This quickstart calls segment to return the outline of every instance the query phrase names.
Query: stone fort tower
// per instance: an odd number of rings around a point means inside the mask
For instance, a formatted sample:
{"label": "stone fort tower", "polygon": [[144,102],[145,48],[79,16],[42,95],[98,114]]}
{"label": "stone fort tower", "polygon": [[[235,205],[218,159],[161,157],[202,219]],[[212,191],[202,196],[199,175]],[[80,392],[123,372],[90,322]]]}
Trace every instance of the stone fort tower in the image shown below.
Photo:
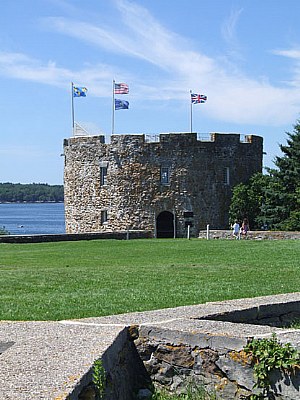
{"label": "stone fort tower", "polygon": [[183,237],[187,235],[188,224],[191,236],[195,236],[209,224],[212,229],[220,229],[229,228],[228,213],[233,186],[246,181],[255,173],[262,171],[263,138],[252,135],[244,136],[242,141],[239,134],[227,134],[213,133],[205,140],[199,140],[196,133],[170,133],[157,135],[156,140],[151,142],[144,134],[112,135],[111,142],[106,144],[104,136],[90,136],[72,137],[64,141],[65,166],[64,171],[66,233],[78,233],[112,231],[117,231],[129,229],[150,230],[154,237]]}

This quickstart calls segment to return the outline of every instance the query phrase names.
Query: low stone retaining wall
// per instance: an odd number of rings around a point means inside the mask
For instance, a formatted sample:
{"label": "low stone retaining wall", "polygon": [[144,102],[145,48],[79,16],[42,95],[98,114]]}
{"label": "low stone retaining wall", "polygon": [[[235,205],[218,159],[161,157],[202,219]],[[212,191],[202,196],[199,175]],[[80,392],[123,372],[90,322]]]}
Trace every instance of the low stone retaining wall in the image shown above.
{"label": "low stone retaining wall", "polygon": [[[118,400],[116,399],[128,400],[137,399],[138,393],[151,387],[151,379],[146,370],[133,342],[136,337],[136,327],[132,328],[124,328],[118,335],[113,342],[103,354],[101,358],[103,367],[105,391],[105,400]],[[72,392],[67,396],[66,400],[84,400],[97,399],[97,391],[93,382],[93,370],[91,369],[80,381]],[[147,394],[151,393],[148,389]]]}
{"label": "low stone retaining wall", "polygon": [[[107,232],[72,234],[59,234],[29,235],[0,235],[0,243],[37,243],[48,242],[71,241],[107,239],[125,240],[128,239],[153,238],[153,231],[135,230],[128,230],[130,231]],[[249,231],[247,239],[263,240],[264,239],[269,240],[292,239],[300,239],[300,232],[258,231]],[[209,230],[209,239],[235,239],[232,234],[232,231],[228,230]],[[207,239],[207,230],[199,231],[199,239]]]}
{"label": "low stone retaining wall", "polygon": [[[280,231],[249,231],[246,239],[261,240],[271,240],[292,239],[300,239],[300,232]],[[229,239],[236,240],[232,233],[232,230],[215,230],[211,229],[213,230],[209,230],[209,234],[208,239]],[[198,237],[201,239],[207,239],[207,230],[201,230]],[[241,236],[241,240],[245,240],[245,238]]]}
{"label": "low stone retaining wall", "polygon": [[[261,394],[261,389],[255,388],[255,382],[250,358],[246,355],[244,348],[247,344],[249,339],[248,335],[240,336],[236,333],[224,334],[224,324],[218,333],[218,324],[211,321],[205,323],[199,321],[189,325],[189,332],[176,329],[176,324],[171,329],[161,329],[157,327],[141,327],[137,346],[146,368],[156,386],[160,388],[166,388],[173,392],[180,393],[185,391],[188,387],[192,388],[203,387],[208,393],[215,394],[219,400],[236,400],[249,399],[251,394]],[[300,382],[299,368],[292,373],[283,373],[278,370],[274,371],[271,376],[271,386],[267,399],[296,400],[300,398],[299,388]],[[265,334],[259,333],[264,337],[271,337],[270,330],[266,329]],[[244,324],[239,328],[245,332],[248,325]],[[226,325],[231,329],[234,327]]]}
{"label": "low stone retaining wall", "polygon": [[285,328],[290,326],[295,321],[300,321],[300,301],[292,301],[281,304],[263,304],[240,310],[234,310],[225,312],[209,314],[200,319],[205,320],[224,321],[243,324],[266,325],[272,327]]}
{"label": "low stone retaining wall", "polygon": [[48,242],[71,241],[89,240],[104,239],[112,239],[121,240],[132,239],[149,238],[153,237],[152,232],[148,231],[130,230],[128,231],[108,232],[73,234],[55,234],[33,235],[0,235],[0,243],[37,243]]}
{"label": "low stone retaining wall", "polygon": [[[221,302],[209,310],[203,304],[203,310],[197,316],[197,310],[191,315],[187,307],[187,316],[180,318],[171,318],[166,309],[166,320],[130,326],[127,330],[129,346],[112,345],[109,351],[111,362],[107,362],[107,353],[104,354],[103,360],[109,384],[104,399],[117,400],[149,399],[151,395],[151,382],[159,389],[163,388],[175,393],[184,393],[187,388],[201,387],[223,400],[236,400],[249,399],[252,394],[261,394],[261,389],[256,388],[250,356],[245,353],[244,348],[251,338],[271,338],[274,332],[282,343],[290,342],[300,350],[300,330],[282,329],[282,326],[300,317],[300,299],[278,302],[275,295],[274,303],[250,301],[250,306],[245,304],[241,307],[224,309]],[[300,399],[300,370],[296,369],[290,374],[276,370],[270,375],[271,383],[270,390],[264,399],[296,400]],[[134,340],[135,346],[131,347]]]}

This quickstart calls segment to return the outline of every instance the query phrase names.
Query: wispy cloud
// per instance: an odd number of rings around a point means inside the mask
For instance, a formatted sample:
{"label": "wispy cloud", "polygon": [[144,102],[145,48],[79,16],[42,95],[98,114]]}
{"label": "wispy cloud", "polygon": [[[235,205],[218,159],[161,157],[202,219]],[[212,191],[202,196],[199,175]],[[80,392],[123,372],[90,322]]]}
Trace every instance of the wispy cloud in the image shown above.
{"label": "wispy cloud", "polygon": [[[116,76],[122,76],[130,79],[135,85],[135,93],[139,93],[145,99],[186,100],[188,90],[200,88],[209,98],[203,110],[213,117],[232,122],[258,124],[280,124],[289,121],[297,115],[300,104],[300,91],[290,85],[284,88],[275,86],[258,79],[252,79],[237,68],[229,68],[219,58],[214,58],[194,49],[188,40],[167,29],[143,7],[131,1],[125,0],[114,0],[118,18],[114,15],[109,24],[98,18],[100,22],[96,24],[68,17],[44,18],[44,23],[50,29],[106,51],[107,53],[135,59],[141,66],[140,73],[136,67],[135,73],[120,67],[99,62],[95,65],[84,65],[80,72],[57,66],[54,62],[44,63],[21,54],[0,53],[0,73],[12,77],[61,86],[72,80],[79,81],[91,86],[92,94],[99,96],[111,96],[111,80]],[[222,29],[223,36],[227,42],[233,44],[237,43],[236,27],[243,9],[239,9],[232,12]],[[299,86],[300,78],[298,64],[300,59],[299,51],[277,51],[277,54],[296,60],[296,66],[292,80],[295,86]],[[157,69],[155,76],[147,73],[143,67],[145,61]],[[284,98],[284,107],[279,100]],[[144,89],[147,81],[147,90]]]}
{"label": "wispy cloud", "polygon": [[87,65],[82,69],[78,71],[75,71],[57,66],[55,62],[51,61],[44,63],[40,60],[31,58],[24,54],[18,53],[0,52],[0,74],[12,78],[30,81],[65,88],[70,87],[70,82],[73,81],[76,83],[83,83],[90,88],[89,91],[92,95],[101,96],[109,96],[111,92],[111,82],[113,75],[118,73],[118,69],[106,64]]}
{"label": "wispy cloud", "polygon": [[[209,100],[206,105],[206,111],[215,117],[228,121],[237,121],[241,123],[254,123],[277,124],[291,119],[297,112],[300,101],[300,95],[290,89],[283,89],[255,79],[251,79],[236,68],[227,68],[218,58],[214,59],[201,52],[194,50],[187,40],[168,30],[163,26],[143,7],[135,3],[124,0],[116,0],[115,4],[120,14],[117,24],[96,26],[85,22],[70,20],[66,18],[51,18],[51,27],[62,33],[84,41],[107,51],[132,57],[151,63],[164,72],[161,80],[154,82],[150,76],[135,76],[136,89],[143,90],[142,81],[148,78],[148,90],[144,97],[167,99],[185,99],[188,88],[195,88],[199,87],[208,94]],[[243,9],[238,9],[232,11],[222,28],[224,38],[232,47],[237,46],[236,27]],[[278,98],[289,98],[289,102],[285,102],[284,110]],[[171,91],[167,89],[172,87],[178,89]]]}
{"label": "wispy cloud", "polygon": [[152,26],[150,21],[147,21],[147,29],[141,25],[139,19],[133,14],[131,19],[127,14],[124,21],[130,29],[124,33],[124,25],[119,27],[117,31],[115,27],[101,27],[93,25],[89,23],[63,18],[52,17],[47,19],[49,26],[64,34],[75,38],[110,52],[134,57],[151,63],[163,69],[174,68],[174,63],[182,60],[180,53],[177,49],[179,46],[174,34],[168,33],[164,28],[157,24]]}
{"label": "wispy cloud", "polygon": [[283,56],[300,61],[300,49],[296,48],[298,49],[279,50],[273,50],[272,53],[278,55]]}
{"label": "wispy cloud", "polygon": [[285,81],[286,84],[298,90],[299,90],[300,86],[300,49],[297,47],[298,48],[294,48],[282,50],[273,50],[272,53],[276,55],[288,58],[288,59],[292,60],[292,64],[291,69],[292,73],[290,78]]}
{"label": "wispy cloud", "polygon": [[242,8],[238,8],[240,9],[236,9],[232,10],[229,16],[224,22],[221,28],[221,31],[224,39],[228,44],[232,45],[232,44],[236,45],[237,42],[236,31],[237,24],[239,20],[241,14],[243,10]]}
{"label": "wispy cloud", "polygon": [[33,59],[24,54],[18,53],[0,52],[0,73],[3,75],[15,78],[27,80],[44,83],[48,83],[52,85],[60,86],[64,81],[70,77],[70,71],[65,69],[56,67],[55,62],[49,61],[46,65],[42,65],[40,61]]}
{"label": "wispy cloud", "polygon": [[230,64],[231,68],[236,69],[234,62],[238,62],[243,61],[243,54],[242,47],[238,38],[237,30],[237,26],[241,15],[244,9],[240,8],[238,9],[232,9],[229,16],[223,23],[221,26],[221,34],[226,46],[224,50],[225,54],[225,60]]}

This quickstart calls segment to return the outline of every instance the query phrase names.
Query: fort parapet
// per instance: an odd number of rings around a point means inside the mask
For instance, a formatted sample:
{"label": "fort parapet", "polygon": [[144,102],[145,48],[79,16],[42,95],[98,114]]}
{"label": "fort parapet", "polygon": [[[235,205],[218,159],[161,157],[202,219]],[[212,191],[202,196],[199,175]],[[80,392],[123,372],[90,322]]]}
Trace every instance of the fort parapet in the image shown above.
{"label": "fort parapet", "polygon": [[239,183],[246,182],[253,174],[262,170],[263,138],[253,135],[248,135],[212,133],[203,139],[195,133],[163,133],[152,137],[142,134],[112,135],[110,143],[105,143],[105,136],[92,136],[72,137],[64,141],[65,166],[64,171],[66,233],[102,232],[131,229],[152,231],[154,237],[186,237],[188,229],[191,236],[197,236],[200,230],[205,228],[208,223],[212,229],[223,229],[228,227],[228,212],[233,187]]}

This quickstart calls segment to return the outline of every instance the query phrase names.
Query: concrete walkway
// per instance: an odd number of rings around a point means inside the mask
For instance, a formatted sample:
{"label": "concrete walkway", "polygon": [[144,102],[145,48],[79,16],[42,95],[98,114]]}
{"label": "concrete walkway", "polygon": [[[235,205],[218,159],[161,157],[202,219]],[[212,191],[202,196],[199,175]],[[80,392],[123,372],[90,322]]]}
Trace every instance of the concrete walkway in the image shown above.
{"label": "concrete walkway", "polygon": [[100,358],[103,353],[113,342],[119,333],[126,327],[134,324],[146,326],[158,326],[163,328],[185,332],[197,330],[225,336],[243,337],[270,336],[272,332],[276,332],[281,341],[289,341],[300,350],[300,330],[289,330],[264,326],[242,324],[238,325],[234,323],[209,320],[203,321],[199,319],[212,314],[229,312],[235,310],[243,310],[255,307],[259,308],[269,304],[278,304],[279,308],[284,303],[300,301],[300,293],[210,303],[145,312],[133,313],[103,317],[51,322],[20,322],[0,321],[0,372],[0,400],[61,400],[66,398],[80,382],[82,376],[89,371],[95,359]]}

